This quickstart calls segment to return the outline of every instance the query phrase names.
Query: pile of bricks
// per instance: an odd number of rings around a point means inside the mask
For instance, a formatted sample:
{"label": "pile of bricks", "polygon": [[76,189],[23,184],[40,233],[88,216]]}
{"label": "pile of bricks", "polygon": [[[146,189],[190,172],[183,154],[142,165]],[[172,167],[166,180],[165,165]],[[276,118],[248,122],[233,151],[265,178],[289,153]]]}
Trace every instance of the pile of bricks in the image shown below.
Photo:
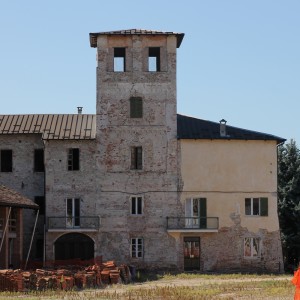
{"label": "pile of bricks", "polygon": [[60,268],[53,270],[37,269],[34,271],[24,271],[20,269],[16,270],[0,270],[0,291],[18,291],[35,290],[42,291],[48,289],[56,290],[57,289],[70,290],[76,286],[78,288],[93,288],[108,284],[129,283],[131,279],[130,271],[127,265],[116,266],[114,261],[107,261],[109,262],[99,264],[91,265],[87,267],[73,266],[64,266],[64,268]]}

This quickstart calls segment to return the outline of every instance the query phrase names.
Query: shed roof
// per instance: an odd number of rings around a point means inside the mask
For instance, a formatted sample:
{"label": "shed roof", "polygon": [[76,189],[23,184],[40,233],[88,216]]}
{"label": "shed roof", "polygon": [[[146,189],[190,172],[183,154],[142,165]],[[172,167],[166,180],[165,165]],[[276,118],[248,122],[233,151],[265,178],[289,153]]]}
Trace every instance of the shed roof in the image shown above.
{"label": "shed roof", "polygon": [[39,207],[38,205],[28,198],[13,190],[5,186],[1,185],[0,186],[0,206],[14,207],[25,208],[38,209]]}
{"label": "shed roof", "polygon": [[177,48],[179,48],[183,39],[184,35],[184,33],[180,33],[161,31],[152,30],[138,29],[126,29],[128,30],[124,30],[110,31],[102,32],[90,33],[90,46],[93,47],[97,47],[97,36],[102,35],[175,35],[177,38]]}
{"label": "shed roof", "polygon": [[42,134],[42,139],[49,140],[57,139],[58,140],[74,140],[95,139],[96,131],[96,115],[88,114],[30,114],[28,115],[0,115],[0,134],[22,134],[31,133]]}
{"label": "shed roof", "polygon": [[283,138],[269,134],[248,130],[230,126],[226,125],[226,136],[220,136],[220,123],[213,122],[183,115],[177,114],[177,135],[178,139],[208,139],[247,140],[272,140],[277,141],[278,144],[282,143],[286,140]]}

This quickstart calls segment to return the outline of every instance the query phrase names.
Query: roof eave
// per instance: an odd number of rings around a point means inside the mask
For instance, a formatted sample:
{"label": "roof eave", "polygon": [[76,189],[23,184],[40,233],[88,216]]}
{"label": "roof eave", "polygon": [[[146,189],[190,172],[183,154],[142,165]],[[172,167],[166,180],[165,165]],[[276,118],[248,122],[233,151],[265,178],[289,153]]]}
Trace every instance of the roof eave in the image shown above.
{"label": "roof eave", "polygon": [[185,34],[183,33],[171,33],[173,32],[165,33],[158,33],[148,34],[142,33],[134,34],[124,33],[114,34],[110,34],[106,32],[100,32],[96,33],[89,33],[90,46],[94,48],[97,48],[97,37],[101,35],[121,35],[119,36],[126,35],[175,35],[177,38],[177,45],[176,43],[177,48],[179,48],[181,44]]}

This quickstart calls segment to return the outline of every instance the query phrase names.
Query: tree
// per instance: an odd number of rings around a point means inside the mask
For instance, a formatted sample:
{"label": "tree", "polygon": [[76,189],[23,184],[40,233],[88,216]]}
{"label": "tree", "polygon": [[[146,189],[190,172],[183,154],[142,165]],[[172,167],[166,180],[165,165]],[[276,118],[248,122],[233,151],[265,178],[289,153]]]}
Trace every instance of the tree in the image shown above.
{"label": "tree", "polygon": [[300,260],[300,152],[294,140],[291,140],[288,144],[279,146],[278,151],[278,209],[279,219],[282,237],[283,252],[286,266],[291,265],[297,265]]}

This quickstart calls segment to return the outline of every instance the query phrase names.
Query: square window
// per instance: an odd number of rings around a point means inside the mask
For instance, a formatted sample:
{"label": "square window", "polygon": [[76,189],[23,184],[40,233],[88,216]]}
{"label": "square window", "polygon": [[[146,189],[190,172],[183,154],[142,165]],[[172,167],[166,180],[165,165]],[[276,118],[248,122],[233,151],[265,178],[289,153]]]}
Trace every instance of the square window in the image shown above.
{"label": "square window", "polygon": [[131,257],[134,258],[139,258],[143,257],[143,239],[141,238],[132,238],[131,241]]}
{"label": "square window", "polygon": [[268,198],[246,198],[245,201],[245,215],[256,216],[268,216]]}
{"label": "square window", "polygon": [[126,66],[126,61],[125,57],[126,53],[125,48],[114,48],[114,72],[125,72]]}
{"label": "square window", "polygon": [[1,172],[12,172],[12,150],[1,150]]}
{"label": "square window", "polygon": [[142,168],[142,147],[138,146],[140,147],[131,147],[131,169],[134,170],[141,170]]}
{"label": "square window", "polygon": [[79,149],[77,148],[72,148],[68,150],[68,170],[71,171],[75,170],[79,170]]}
{"label": "square window", "polygon": [[134,215],[141,215],[142,213],[142,197],[131,197],[131,214]]}
{"label": "square window", "polygon": [[34,152],[34,171],[37,172],[44,172],[44,150],[42,149],[35,149]]}
{"label": "square window", "polygon": [[130,117],[133,118],[142,118],[143,116],[143,102],[141,97],[131,97],[130,100]]}

